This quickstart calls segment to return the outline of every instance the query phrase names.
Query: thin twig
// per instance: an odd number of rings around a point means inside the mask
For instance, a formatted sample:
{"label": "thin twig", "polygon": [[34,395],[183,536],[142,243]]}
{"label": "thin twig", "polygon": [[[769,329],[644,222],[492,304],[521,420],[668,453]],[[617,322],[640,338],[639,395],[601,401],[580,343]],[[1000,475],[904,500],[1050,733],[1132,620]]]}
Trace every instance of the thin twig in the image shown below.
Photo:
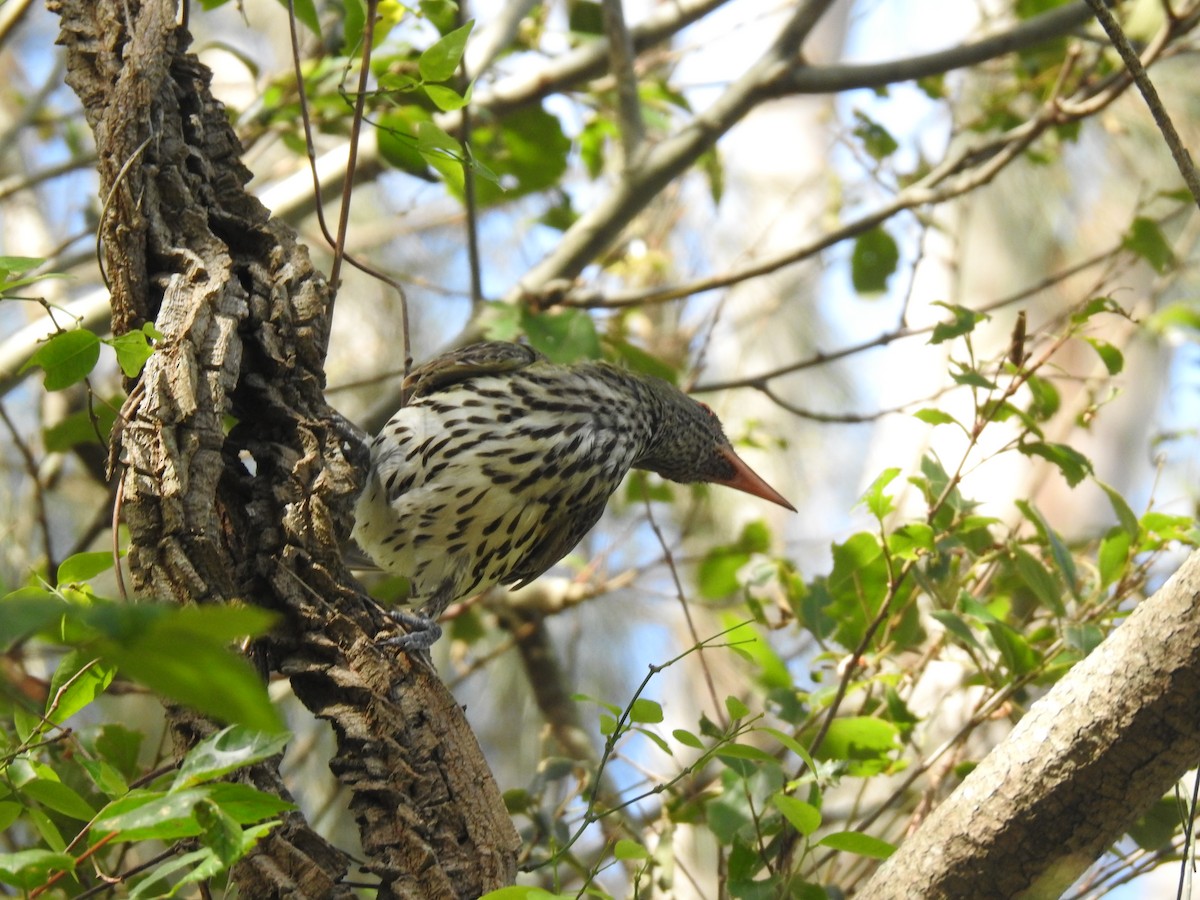
{"label": "thin twig", "polygon": [[1144,99],[1169,149],[1179,171],[1198,206],[1200,206],[1200,179],[1190,154],[1184,145],[1145,68],[1116,19],[1108,9],[1103,0],[1086,0],[1120,56]]}
{"label": "thin twig", "polygon": [[634,65],[635,53],[631,36],[625,20],[622,0],[600,0],[605,31],[608,39],[609,64],[616,82],[617,104],[624,168],[636,167],[644,136],[644,126],[639,96],[638,83]]}

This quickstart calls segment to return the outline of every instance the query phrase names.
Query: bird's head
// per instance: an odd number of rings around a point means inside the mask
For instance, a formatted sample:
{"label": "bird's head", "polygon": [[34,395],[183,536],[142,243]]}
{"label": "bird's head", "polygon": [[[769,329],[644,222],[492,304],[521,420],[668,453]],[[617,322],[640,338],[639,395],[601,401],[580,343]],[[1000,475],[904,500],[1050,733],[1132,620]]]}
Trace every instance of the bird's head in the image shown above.
{"label": "bird's head", "polygon": [[648,451],[634,463],[634,467],[648,470],[670,480],[683,483],[702,482],[724,485],[764,499],[794,511],[794,507],[760,477],[734,452],[717,416],[708,406],[693,399],[672,385],[655,379],[651,387],[660,402],[662,414],[657,433]]}

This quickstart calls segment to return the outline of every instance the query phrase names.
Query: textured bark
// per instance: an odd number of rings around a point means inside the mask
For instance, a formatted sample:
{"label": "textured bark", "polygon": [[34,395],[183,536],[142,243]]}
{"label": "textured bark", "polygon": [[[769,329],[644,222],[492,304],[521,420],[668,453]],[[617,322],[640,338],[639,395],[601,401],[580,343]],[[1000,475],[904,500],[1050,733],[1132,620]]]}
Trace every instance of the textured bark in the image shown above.
{"label": "textured bark", "polygon": [[[470,897],[513,880],[517,839],[496,786],[457,704],[431,672],[374,642],[389,622],[343,569],[338,549],[361,476],[364,450],[322,398],[330,292],[291,230],[275,220],[243,189],[248,173],[222,106],[209,95],[209,72],[185,50],[189,39],[170,0],[51,0],[67,51],[69,83],[79,96],[96,138],[102,197],[108,201],[100,229],[117,331],[153,321],[164,336],[132,392],[113,440],[124,468],[123,515],[130,529],[129,564],[139,595],[185,602],[250,601],[281,612],[282,624],[260,648],[264,665],[289,675],[297,697],[332,726],[339,741],[331,769],[348,788],[371,871],[381,879],[379,897]],[[243,897],[352,896],[341,882],[350,862],[295,813],[234,872]],[[173,719],[176,736],[185,746],[210,730],[212,724],[180,712]],[[282,793],[277,769],[261,765],[243,776],[261,788]],[[226,435],[225,420],[232,414],[238,422]]]}
{"label": "textured bark", "polygon": [[1143,602],[1090,656],[1075,666],[1045,697],[1038,701],[1010,734],[877,872],[857,898],[1056,898],[1200,759],[1200,552],[1195,553],[1155,596]]}

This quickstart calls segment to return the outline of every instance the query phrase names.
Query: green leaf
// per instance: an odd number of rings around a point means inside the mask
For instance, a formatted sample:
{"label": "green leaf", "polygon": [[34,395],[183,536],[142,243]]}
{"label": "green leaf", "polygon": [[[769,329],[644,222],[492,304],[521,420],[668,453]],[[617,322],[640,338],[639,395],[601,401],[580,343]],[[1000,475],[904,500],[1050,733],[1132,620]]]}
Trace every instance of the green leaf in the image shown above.
{"label": "green leaf", "polygon": [[661,705],[654,701],[643,698],[639,698],[634,701],[630,709],[630,720],[635,723],[650,724],[662,722],[664,718]]}
{"label": "green leaf", "polygon": [[1145,217],[1136,217],[1122,241],[1124,247],[1143,259],[1159,274],[1164,274],[1176,266],[1176,256],[1157,223]]}
{"label": "green leaf", "polygon": [[114,404],[106,403],[98,403],[94,405],[93,410],[83,409],[69,415],[43,431],[43,443],[47,452],[65,452],[83,444],[96,444],[107,445],[117,413],[119,402]]}
{"label": "green leaf", "polygon": [[144,735],[140,732],[115,723],[107,723],[101,727],[94,743],[95,752],[101,755],[103,759],[115,767],[129,781],[140,773],[138,762],[141,745]]}
{"label": "green leaf", "polygon": [[34,778],[20,785],[18,790],[19,794],[36,802],[48,809],[70,818],[82,821],[89,821],[95,815],[95,811],[75,790],[59,781],[45,778]]}
{"label": "green leaf", "polygon": [[1137,517],[1120,493],[1104,482],[1096,481],[1098,485],[1105,493],[1117,517],[1120,527],[1132,537],[1136,538],[1140,528]]}
{"label": "green leaf", "polygon": [[1002,660],[1011,673],[1016,676],[1022,676],[1034,670],[1038,664],[1038,656],[1023,635],[1003,622],[991,621],[984,624],[1000,652]]}
{"label": "green leaf", "polygon": [[1039,456],[1054,464],[1062,473],[1070,487],[1074,487],[1093,472],[1091,461],[1082,454],[1065,444],[1044,442],[1028,442],[1019,445],[1018,450],[1026,456]]}
{"label": "green leaf", "polygon": [[821,824],[821,813],[815,806],[793,797],[783,794],[776,794],[771,798],[773,804],[796,830],[805,837],[811,835]]}
{"label": "green leaf", "polygon": [[291,735],[287,732],[267,733],[256,731],[240,726],[228,726],[195,746],[187,754],[172,785],[173,790],[189,787],[218,778],[237,769],[269,758],[282,753]]}
{"label": "green leaf", "polygon": [[613,854],[616,859],[621,860],[636,860],[649,859],[650,855],[647,849],[640,844],[627,839],[619,839],[616,843],[613,849]]}
{"label": "green leaf", "polygon": [[454,111],[460,109],[469,102],[469,95],[460,94],[456,91],[443,85],[425,84],[421,89],[441,111]]}
{"label": "green leaf", "polygon": [[520,885],[514,885],[501,888],[491,891],[483,895],[479,900],[577,900],[578,896],[576,893],[564,894],[551,893],[540,887]]}
{"label": "green leaf", "polygon": [[977,648],[980,646],[972,630],[961,617],[949,610],[934,610],[929,614],[937,621],[952,635],[968,646]]}
{"label": "green leaf", "polygon": [[86,582],[97,575],[112,568],[114,563],[113,550],[82,552],[68,557],[59,565],[57,573],[57,584],[64,585]]}
{"label": "green leaf", "polygon": [[417,150],[427,163],[441,175],[448,188],[459,196],[463,194],[463,161],[461,145],[457,140],[431,121],[422,120],[416,123]]}
{"label": "green leaf", "polygon": [[1015,547],[1014,552],[1014,563],[1017,573],[1038,599],[1057,615],[1064,616],[1066,611],[1062,601],[1062,588],[1046,568],[1034,557],[1022,547]]}
{"label": "green leaf", "polygon": [[871,513],[876,519],[881,521],[895,509],[892,497],[884,492],[885,488],[899,475],[901,470],[895,467],[884,469],[876,478],[859,500]]}
{"label": "green leaf", "polygon": [[1029,413],[1035,420],[1043,422],[1047,421],[1057,413],[1061,405],[1061,398],[1058,391],[1051,382],[1036,375],[1031,375],[1026,383],[1032,395]]}
{"label": "green leaf", "polygon": [[1110,375],[1117,375],[1124,369],[1124,357],[1120,350],[1109,342],[1099,339],[1090,337],[1085,340],[1092,346],[1100,357]]}
{"label": "green leaf", "polygon": [[21,373],[37,365],[45,371],[45,388],[49,391],[61,390],[81,381],[91,373],[99,359],[100,351],[100,339],[93,333],[84,329],[77,329],[56,334],[43,344],[20,369]]}
{"label": "green leaf", "polygon": [[449,80],[454,74],[460,63],[468,37],[475,23],[471,21],[446,34],[419,56],[418,66],[421,77],[428,82],[443,82]]}
{"label": "green leaf", "polygon": [[0,255],[0,280],[7,280],[13,275],[20,275],[43,264],[46,260],[42,258]]}
{"label": "green leaf", "polygon": [[6,649],[15,641],[42,630],[52,623],[59,621],[71,608],[62,598],[42,588],[27,587],[11,593],[0,599],[0,648]]}
{"label": "green leaf", "polygon": [[862,142],[863,147],[870,156],[879,162],[897,151],[899,145],[892,135],[882,126],[860,111],[854,110],[854,116],[858,124],[853,128],[853,134]]}
{"label": "green leaf", "polygon": [[[295,0],[292,6],[296,19],[313,33],[316,37],[321,37],[321,29],[315,5],[313,0]],[[287,0],[277,0],[286,10],[289,4]]]}
{"label": "green leaf", "polygon": [[903,559],[917,560],[924,554],[931,554],[935,552],[936,548],[933,528],[922,522],[915,522],[901,526],[888,536],[888,545],[893,555]]}
{"label": "green leaf", "polygon": [[689,731],[682,729],[676,729],[672,731],[672,735],[680,744],[695,749],[703,749],[703,742],[695,735]]}
{"label": "green leaf", "polygon": [[573,363],[583,359],[598,359],[603,355],[594,321],[584,310],[568,309],[545,313],[532,313],[523,308],[520,319],[522,328],[533,347],[546,355],[551,361],[564,364]]}
{"label": "green leaf", "polygon": [[472,133],[472,158],[477,166],[487,167],[494,179],[476,183],[477,202],[482,206],[488,207],[539,192],[557,189],[567,168],[572,146],[560,120],[540,106],[534,105],[505,114],[503,118],[474,129]]}
{"label": "green leaf", "polygon": [[213,802],[240,825],[257,822],[296,807],[276,796],[244,785],[218,782],[179,791],[165,792],[139,790],[109,804],[103,809],[91,829],[91,833],[98,837],[112,831],[117,832],[116,841],[136,841],[154,839],[167,841],[199,835],[203,828],[194,815],[194,805],[205,800]]}
{"label": "green leaf", "polygon": [[725,699],[725,704],[730,718],[734,720],[739,720],[746,717],[750,714],[749,708],[739,699],[729,694]]}
{"label": "green leaf", "polygon": [[0,833],[5,832],[21,815],[23,811],[22,804],[8,800],[0,800]]}
{"label": "green leaf", "polygon": [[962,306],[940,302],[934,304],[950,311],[954,317],[951,322],[942,322],[934,327],[929,343],[933,345],[940,344],[952,339],[972,332],[978,323],[988,318],[985,314],[979,313]]}
{"label": "green leaf", "polygon": [[115,351],[119,365],[126,377],[133,378],[139,374],[154,351],[153,340],[160,340],[162,336],[151,323],[146,323],[142,329],[127,332],[121,335],[111,338],[107,342]]}
{"label": "green leaf", "polygon": [[201,828],[200,839],[203,845],[213,850],[216,856],[226,865],[230,865],[241,856],[242,831],[239,825],[213,802],[206,798],[198,802],[193,809],[197,822]]}
{"label": "green leaf", "polygon": [[61,660],[52,677],[45,715],[50,722],[61,723],[92,703],[94,699],[105,691],[115,675],[113,667],[101,664],[92,651],[83,648],[71,651]]}
{"label": "green leaf", "polygon": [[0,881],[14,886],[24,891],[30,891],[45,884],[51,874],[57,871],[74,872],[75,860],[70,854],[54,852],[42,849],[36,849],[9,853],[0,853]]}
{"label": "green leaf", "polygon": [[869,716],[838,717],[831,723],[824,740],[814,755],[819,759],[845,762],[850,764],[848,770],[851,775],[865,776],[883,771],[891,765],[893,757],[900,746],[899,731],[893,723]]}
{"label": "green leaf", "polygon": [[944,411],[933,408],[924,408],[914,413],[913,416],[928,424],[935,426],[945,424],[959,424],[954,417]]}
{"label": "green leaf", "polygon": [[262,633],[275,616],[264,610],[248,607],[207,606],[165,610],[152,607],[96,607],[88,610],[87,617],[107,637],[96,644],[104,658],[116,664],[124,675],[135,679],[160,694],[228,722],[242,724],[261,731],[277,732],[282,729],[279,715],[268,698],[264,684],[248,661],[228,648],[227,643],[235,638]]}
{"label": "green leaf", "polygon": [[1106,534],[1102,540],[1098,552],[1098,569],[1102,588],[1107,588],[1121,579],[1127,571],[1133,539],[1129,532],[1115,525]]}
{"label": "green leaf", "polygon": [[851,260],[851,271],[852,283],[856,291],[861,294],[883,293],[886,289],[888,280],[895,271],[899,260],[899,254],[896,242],[882,227],[876,227],[858,236],[855,242]]}
{"label": "green leaf", "polygon": [[886,859],[897,850],[895,846],[883,840],[859,832],[845,831],[824,836],[817,844],[836,850],[853,853],[857,855],[875,859]]}

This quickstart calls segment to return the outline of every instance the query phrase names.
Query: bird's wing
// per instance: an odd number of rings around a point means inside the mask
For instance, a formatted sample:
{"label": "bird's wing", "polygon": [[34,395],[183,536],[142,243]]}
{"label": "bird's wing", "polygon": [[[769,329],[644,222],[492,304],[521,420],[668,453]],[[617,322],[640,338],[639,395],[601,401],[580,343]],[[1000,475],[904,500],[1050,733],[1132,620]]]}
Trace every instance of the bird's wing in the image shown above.
{"label": "bird's wing", "polygon": [[603,496],[598,501],[575,507],[570,517],[562,524],[566,527],[552,527],[544,529],[540,538],[527,551],[514,569],[501,583],[519,588],[524,587],[557,563],[574,548],[599,519],[605,508],[607,496]]}
{"label": "bird's wing", "polygon": [[408,400],[424,396],[471,377],[506,373],[518,370],[545,358],[542,354],[530,347],[516,343],[495,341],[479,343],[443,354],[425,363],[411,372],[404,381],[404,393]]}

